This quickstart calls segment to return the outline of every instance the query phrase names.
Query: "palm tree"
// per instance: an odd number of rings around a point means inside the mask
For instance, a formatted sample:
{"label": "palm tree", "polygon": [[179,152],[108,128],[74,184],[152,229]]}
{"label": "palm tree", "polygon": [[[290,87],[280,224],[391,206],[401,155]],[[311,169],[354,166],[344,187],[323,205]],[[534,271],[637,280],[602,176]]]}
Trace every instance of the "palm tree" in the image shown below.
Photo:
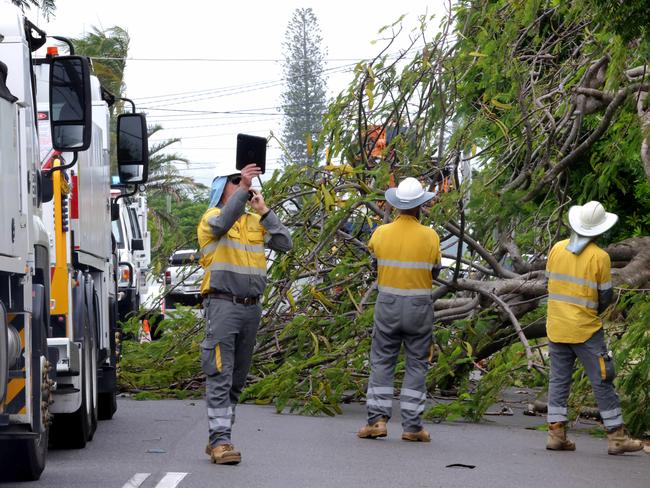
{"label": "palm tree", "polygon": [[[93,60],[94,73],[99,79],[102,86],[118,99],[123,97],[126,87],[124,80],[124,73],[130,40],[128,32],[120,26],[114,26],[103,31],[93,26],[93,31],[79,38],[72,40],[76,54],[87,56]],[[115,112],[120,112],[122,103],[118,101],[111,109],[111,117],[113,118]]]}
{"label": "palm tree", "polygon": [[11,0],[13,4],[17,5],[23,9],[27,8],[28,9],[33,6],[40,9],[45,17],[48,18],[52,15],[55,9],[55,0]]}
{"label": "palm tree", "polygon": [[[197,184],[191,177],[183,176],[177,168],[176,163],[188,163],[187,159],[176,153],[167,151],[172,144],[179,142],[180,138],[170,138],[151,143],[149,150],[149,177],[146,186],[146,193],[149,198],[150,225],[155,228],[156,241],[152,243],[153,261],[165,260],[164,255],[168,249],[173,249],[178,236],[175,232],[175,218],[164,203],[168,197],[178,202],[190,199],[206,189],[204,185]],[[93,61],[94,71],[103,87],[109,91],[117,98],[123,98],[127,87],[124,82],[124,75],[130,39],[126,30],[118,26],[103,30],[93,27],[93,31],[73,41],[76,53],[90,57]],[[111,109],[111,127],[115,127],[116,114],[122,113],[122,102],[118,102]],[[164,128],[156,123],[148,128],[148,134],[150,139]],[[113,156],[112,171],[116,170],[115,151],[110,151]],[[115,147],[115,130],[111,130],[112,146]]]}
{"label": "palm tree", "polygon": [[[175,242],[177,237],[182,238],[173,231],[176,224],[173,212],[169,212],[166,206],[159,203],[165,201],[168,197],[177,202],[186,200],[206,191],[207,187],[195,181],[190,177],[182,175],[175,164],[180,163],[188,164],[189,160],[175,152],[165,152],[171,145],[182,140],[178,138],[169,138],[150,144],[149,155],[149,176],[146,186],[149,199],[150,222],[155,228],[156,241],[152,243],[152,261],[165,260],[159,255],[182,246],[183,242]],[[161,125],[156,124],[148,127],[149,138],[163,129]],[[163,234],[167,243],[162,239]]]}
{"label": "palm tree", "polygon": [[[180,138],[166,139],[150,144],[149,153],[149,176],[147,184],[147,191],[156,195],[169,195],[177,201],[178,201],[197,190],[205,190],[205,186],[196,182],[190,177],[181,175],[175,163],[189,163],[189,160],[177,153],[172,153],[164,152],[168,147],[180,141]],[[161,125],[157,124],[148,127],[148,134],[150,139],[157,133],[164,129]]]}

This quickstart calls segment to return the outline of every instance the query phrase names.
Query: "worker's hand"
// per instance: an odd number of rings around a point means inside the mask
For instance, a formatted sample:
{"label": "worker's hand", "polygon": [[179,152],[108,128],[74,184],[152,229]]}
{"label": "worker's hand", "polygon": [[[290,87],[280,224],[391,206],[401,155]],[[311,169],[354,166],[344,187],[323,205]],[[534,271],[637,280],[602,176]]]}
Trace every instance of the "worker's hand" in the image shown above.
{"label": "worker's hand", "polygon": [[259,215],[263,215],[269,211],[269,210],[265,203],[264,199],[262,195],[258,190],[254,189],[248,190],[254,195],[250,200],[250,205]]}
{"label": "worker's hand", "polygon": [[253,179],[258,176],[262,174],[261,168],[254,164],[247,164],[241,171],[241,179],[239,187],[249,191]]}

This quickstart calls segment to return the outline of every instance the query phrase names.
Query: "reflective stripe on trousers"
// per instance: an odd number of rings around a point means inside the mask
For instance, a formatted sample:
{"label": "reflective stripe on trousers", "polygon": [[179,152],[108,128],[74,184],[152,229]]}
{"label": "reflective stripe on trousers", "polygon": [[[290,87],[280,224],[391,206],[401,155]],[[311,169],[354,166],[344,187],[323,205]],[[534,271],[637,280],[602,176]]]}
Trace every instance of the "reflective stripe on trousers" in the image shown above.
{"label": "reflective stripe on trousers", "polygon": [[613,386],[614,371],[612,361],[608,356],[607,347],[604,340],[604,333],[601,328],[587,342],[575,344],[549,342],[549,349],[551,368],[549,383],[549,392],[547,421],[550,423],[567,421],[567,404],[576,357],[582,363],[585,371],[590,380],[595,398],[606,430],[614,430],[623,425],[623,421],[619,398]]}
{"label": "reflective stripe on trousers", "polygon": [[[202,353],[201,359],[203,370],[206,375],[206,397],[210,444],[212,446],[231,443],[231,432],[235,417],[235,408],[246,380],[250,366],[256,338],[256,334],[261,314],[260,304],[247,306],[209,297],[204,300],[204,307],[206,314],[206,335],[201,345]],[[215,350],[220,352],[220,366],[215,359]]]}
{"label": "reflective stripe on trousers", "polygon": [[380,293],[375,309],[375,321],[373,332],[370,357],[371,363],[371,371],[367,396],[368,423],[372,424],[382,417],[390,418],[392,413],[394,372],[400,348],[404,344],[406,360],[404,377],[400,394],[400,408],[403,430],[409,432],[416,432],[422,429],[422,413],[425,408],[426,393],[425,378],[428,367],[428,358],[432,341],[433,319],[433,307],[430,296],[419,297],[388,295]]}

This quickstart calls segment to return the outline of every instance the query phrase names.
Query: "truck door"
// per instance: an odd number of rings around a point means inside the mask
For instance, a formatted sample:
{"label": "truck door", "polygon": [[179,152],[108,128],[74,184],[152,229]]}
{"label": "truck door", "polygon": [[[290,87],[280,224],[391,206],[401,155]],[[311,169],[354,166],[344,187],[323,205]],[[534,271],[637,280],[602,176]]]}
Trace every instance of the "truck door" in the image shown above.
{"label": "truck door", "polygon": [[5,85],[5,78],[7,71],[6,66],[0,62],[0,193],[3,197],[0,207],[0,221],[4,227],[0,231],[0,255],[15,257],[17,252],[21,248],[17,247],[17,237],[21,229],[20,205],[22,196],[16,191],[21,188],[21,172],[19,167],[18,140],[20,136],[17,125],[18,119],[18,109],[13,96]]}

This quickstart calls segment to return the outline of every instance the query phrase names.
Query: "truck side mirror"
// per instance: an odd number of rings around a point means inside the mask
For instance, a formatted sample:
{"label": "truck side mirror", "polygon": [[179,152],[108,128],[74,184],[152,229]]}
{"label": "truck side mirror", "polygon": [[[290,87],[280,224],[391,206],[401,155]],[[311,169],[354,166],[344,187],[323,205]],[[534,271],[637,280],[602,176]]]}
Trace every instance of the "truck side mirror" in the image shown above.
{"label": "truck side mirror", "polygon": [[137,239],[133,238],[131,241],[131,249],[134,251],[144,251],[144,244],[143,239]]}
{"label": "truck side mirror", "polygon": [[148,176],[148,163],[149,159],[147,125],[145,115],[140,113],[119,114],[117,122],[117,159],[119,176],[121,184],[141,184],[146,183]]}
{"label": "truck side mirror", "polygon": [[89,62],[86,57],[76,56],[60,56],[51,59],[49,80],[52,147],[56,150],[64,152],[81,151],[87,150],[90,146],[92,133],[92,108],[90,70]]}
{"label": "truck side mirror", "polygon": [[53,182],[51,172],[47,171],[47,172],[38,171],[37,176],[38,191],[40,198],[41,203],[46,203],[50,202],[53,198],[54,193],[53,186]]}
{"label": "truck side mirror", "polygon": [[114,202],[111,202],[111,221],[115,221],[119,220],[119,204]]}

